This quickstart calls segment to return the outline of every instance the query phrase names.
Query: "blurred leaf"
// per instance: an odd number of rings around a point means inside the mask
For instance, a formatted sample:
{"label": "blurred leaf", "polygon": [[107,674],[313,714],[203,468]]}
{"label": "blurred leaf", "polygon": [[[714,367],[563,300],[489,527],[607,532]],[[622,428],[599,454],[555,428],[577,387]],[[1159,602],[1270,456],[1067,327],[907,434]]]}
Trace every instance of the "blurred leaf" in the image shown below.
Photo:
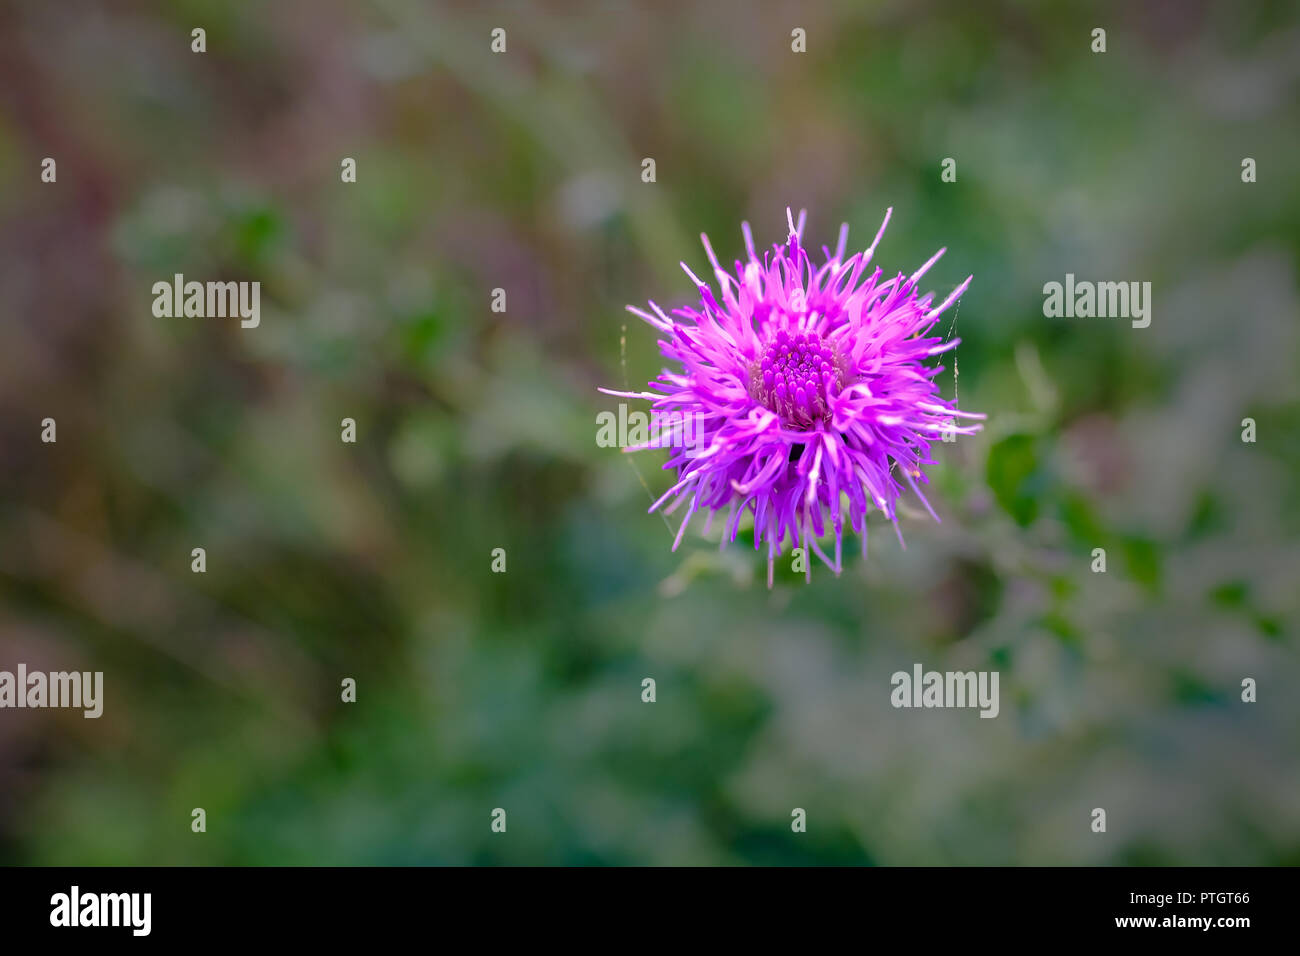
{"label": "blurred leaf", "polygon": [[1156,544],[1149,538],[1134,536],[1127,536],[1121,539],[1121,546],[1130,576],[1147,590],[1153,593],[1158,591],[1160,586],[1161,570],[1160,552]]}
{"label": "blurred leaf", "polygon": [[1000,506],[1022,527],[1032,524],[1038,515],[1040,506],[1039,496],[1047,481],[1040,463],[1038,442],[1033,436],[1021,433],[1009,436],[995,443],[989,451],[986,473],[988,482]]}

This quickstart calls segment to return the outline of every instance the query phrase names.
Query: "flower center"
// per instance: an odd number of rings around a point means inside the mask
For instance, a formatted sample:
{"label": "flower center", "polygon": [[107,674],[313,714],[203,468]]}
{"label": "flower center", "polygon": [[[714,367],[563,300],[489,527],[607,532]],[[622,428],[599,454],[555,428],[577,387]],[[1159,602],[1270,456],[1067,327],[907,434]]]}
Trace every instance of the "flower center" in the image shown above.
{"label": "flower center", "polygon": [[830,417],[829,399],[840,391],[843,383],[841,364],[834,348],[813,331],[792,334],[781,329],[774,340],[768,343],[760,361],[751,371],[750,393],[753,398],[778,415],[789,425],[808,428]]}

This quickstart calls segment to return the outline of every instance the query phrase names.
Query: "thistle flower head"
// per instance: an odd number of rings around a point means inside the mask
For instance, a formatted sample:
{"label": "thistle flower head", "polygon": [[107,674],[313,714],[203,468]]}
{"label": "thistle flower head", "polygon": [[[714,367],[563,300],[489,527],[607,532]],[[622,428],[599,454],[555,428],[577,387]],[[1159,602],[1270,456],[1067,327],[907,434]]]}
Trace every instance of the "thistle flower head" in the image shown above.
{"label": "thistle flower head", "polygon": [[[801,244],[805,216],[787,213],[788,239],[759,257],[747,222],[742,226],[748,257],[730,272],[722,268],[706,236],[701,237],[718,285],[703,282],[683,263],[700,296],[698,305],[674,310],[671,317],[651,301],[650,310],[628,309],[662,333],[660,351],[677,368],[666,369],[641,392],[601,391],[652,401],[652,411],[667,420],[691,422],[697,441],[672,448],[664,468],[676,471],[676,482],[649,510],[685,511],[673,547],[677,548],[693,515],[705,511],[708,525],[723,509],[729,513],[722,544],[735,540],[745,511],[752,513],[755,549],[766,547],[771,584],[773,563],[787,545],[805,548],[838,573],[841,569],[845,515],[866,554],[868,510],[877,509],[897,528],[897,504],[906,484],[938,521],[917,484],[927,482],[921,466],[931,464],[929,443],[949,434],[973,434],[980,426],[957,421],[984,417],[958,411],[954,402],[941,397],[934,379],[943,367],[923,364],[960,342],[929,335],[940,317],[967,289],[969,277],[935,308],[932,294],[918,296],[916,284],[943,253],[942,249],[908,278],[901,273],[882,282],[882,269],[866,270],[891,216],[890,209],[869,249],[845,258],[848,226],[842,226],[835,252],[823,247],[825,262],[816,266]],[[834,539],[834,559],[827,556],[819,542],[829,534]]]}

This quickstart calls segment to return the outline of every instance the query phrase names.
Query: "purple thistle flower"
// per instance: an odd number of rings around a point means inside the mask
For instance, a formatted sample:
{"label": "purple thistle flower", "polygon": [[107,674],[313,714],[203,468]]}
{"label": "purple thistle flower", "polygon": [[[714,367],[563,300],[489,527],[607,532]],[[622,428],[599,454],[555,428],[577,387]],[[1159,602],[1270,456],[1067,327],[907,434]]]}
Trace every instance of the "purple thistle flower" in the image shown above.
{"label": "purple thistle flower", "polygon": [[[916,484],[927,480],[920,466],[930,464],[929,443],[945,431],[970,435],[981,426],[957,426],[956,418],[978,419],[985,416],[961,412],[940,395],[934,380],[943,366],[927,367],[922,362],[956,346],[960,340],[925,335],[971,283],[970,276],[936,308],[931,308],[933,293],[917,296],[916,284],[944,252],[943,248],[908,278],[900,274],[882,283],[879,267],[860,282],[893,212],[890,208],[870,248],[844,259],[848,225],[842,225],[835,253],[823,247],[826,261],[816,269],[801,243],[805,212],[796,223],[788,209],[789,238],[758,259],[748,222],[742,225],[749,261],[735,263],[735,275],[723,271],[705,234],[701,238],[718,282],[718,294],[682,263],[700,294],[700,307],[673,310],[676,322],[650,301],[652,314],[629,306],[629,310],[666,335],[659,343],[662,354],[682,367],[680,372],[665,369],[642,393],[600,389],[610,395],[651,400],[653,414],[697,428],[697,447],[675,443],[664,469],[676,469],[677,481],[649,510],[672,500],[665,513],[687,506],[673,546],[675,551],[694,513],[707,511],[706,533],[718,511],[730,509],[722,542],[734,541],[746,508],[753,514],[755,550],[767,545],[769,587],[788,536],[792,547],[809,549],[837,574],[841,571],[845,497],[850,528],[859,535],[867,555],[867,511],[874,506],[898,529],[896,505],[906,481],[935,520],[939,520]],[[817,542],[829,531],[835,539],[833,561]],[[653,440],[626,451],[667,444]]]}

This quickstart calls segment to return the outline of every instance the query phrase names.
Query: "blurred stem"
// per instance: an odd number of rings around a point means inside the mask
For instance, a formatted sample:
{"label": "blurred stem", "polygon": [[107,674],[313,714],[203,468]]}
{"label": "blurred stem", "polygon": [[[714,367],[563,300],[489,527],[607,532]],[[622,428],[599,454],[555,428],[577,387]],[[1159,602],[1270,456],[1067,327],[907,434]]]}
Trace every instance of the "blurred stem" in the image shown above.
{"label": "blurred stem", "polygon": [[1025,385],[1031,401],[1039,417],[1039,426],[1044,427],[1054,419],[1059,406],[1059,394],[1043,366],[1037,346],[1031,342],[1022,341],[1017,344],[1015,352],[1015,363],[1021,378]]}

